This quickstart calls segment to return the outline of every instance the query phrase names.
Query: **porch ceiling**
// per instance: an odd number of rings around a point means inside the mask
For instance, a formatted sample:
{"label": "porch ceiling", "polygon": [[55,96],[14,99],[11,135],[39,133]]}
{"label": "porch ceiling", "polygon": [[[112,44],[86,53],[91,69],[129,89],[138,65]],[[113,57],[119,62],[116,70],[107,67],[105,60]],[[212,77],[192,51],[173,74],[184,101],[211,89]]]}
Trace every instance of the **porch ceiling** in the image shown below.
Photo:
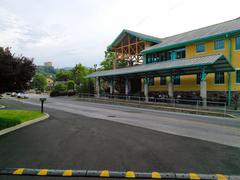
{"label": "porch ceiling", "polygon": [[212,73],[217,71],[228,72],[234,71],[234,68],[232,66],[223,54],[216,54],[214,55],[204,56],[198,57],[181,59],[165,61],[156,63],[140,65],[137,66],[118,69],[105,71],[99,71],[91,74],[87,76],[88,78],[99,77],[117,77],[124,76],[122,77],[131,76],[137,76],[144,77],[145,75],[152,76],[163,76],[178,75],[182,75],[195,74],[201,72],[203,67],[205,68],[205,72],[208,73]]}

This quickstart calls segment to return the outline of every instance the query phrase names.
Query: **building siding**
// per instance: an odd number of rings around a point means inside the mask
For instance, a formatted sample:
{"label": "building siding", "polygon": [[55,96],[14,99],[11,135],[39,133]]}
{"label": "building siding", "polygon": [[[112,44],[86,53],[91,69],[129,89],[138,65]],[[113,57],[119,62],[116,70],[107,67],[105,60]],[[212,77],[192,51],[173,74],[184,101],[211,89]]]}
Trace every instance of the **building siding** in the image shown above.
{"label": "building siding", "polygon": [[[215,51],[214,44],[214,40],[205,41],[205,51],[200,53],[196,53],[196,44],[187,45],[186,48],[186,58],[196,57],[199,56],[203,56],[221,53],[224,54],[227,59],[228,59],[228,46],[229,48],[228,39],[224,37],[224,49],[216,50]],[[179,85],[174,85],[174,91],[198,91],[200,90],[200,86],[196,81],[196,75],[184,75],[186,76],[181,76],[181,84]],[[207,75],[206,79],[207,83],[207,91],[221,91],[226,92],[228,89],[228,73],[224,72],[224,84],[215,84],[215,74],[212,73]],[[232,38],[232,64],[235,69],[240,69],[240,50],[235,50],[235,38],[237,35],[233,37]],[[160,85],[160,78],[155,76],[154,81],[155,81],[153,86],[149,86],[149,91],[156,92],[167,91],[168,89],[168,85]],[[234,91],[240,91],[240,84],[236,83],[236,72],[232,72],[231,75],[231,90]],[[169,82],[171,77],[167,77],[167,82]],[[142,92],[143,90],[143,82],[142,84]]]}

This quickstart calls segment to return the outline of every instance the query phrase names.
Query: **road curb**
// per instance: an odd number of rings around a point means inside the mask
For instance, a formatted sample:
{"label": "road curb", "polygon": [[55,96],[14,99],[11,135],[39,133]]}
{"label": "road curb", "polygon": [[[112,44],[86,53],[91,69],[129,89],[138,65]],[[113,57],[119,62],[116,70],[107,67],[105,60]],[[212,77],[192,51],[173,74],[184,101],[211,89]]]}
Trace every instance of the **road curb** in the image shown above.
{"label": "road curb", "polygon": [[45,113],[44,112],[44,116],[37,118],[36,118],[32,120],[27,121],[23,123],[19,124],[18,125],[7,128],[0,131],[0,136],[4,135],[5,134],[9,133],[16,130],[30,125],[44,120],[50,117],[49,114]]}
{"label": "road curb", "polygon": [[145,179],[166,179],[171,180],[169,179],[194,180],[240,180],[240,176],[230,175],[232,176],[220,174],[208,174],[186,173],[163,173],[155,171],[153,172],[146,172],[124,171],[120,171],[98,170],[75,170],[67,169],[69,170],[51,169],[40,169],[18,168],[1,168],[0,171],[0,176],[3,175],[8,175],[29,176],[47,176],[68,177],[88,177],[109,178],[125,178],[130,179],[128,178]]}

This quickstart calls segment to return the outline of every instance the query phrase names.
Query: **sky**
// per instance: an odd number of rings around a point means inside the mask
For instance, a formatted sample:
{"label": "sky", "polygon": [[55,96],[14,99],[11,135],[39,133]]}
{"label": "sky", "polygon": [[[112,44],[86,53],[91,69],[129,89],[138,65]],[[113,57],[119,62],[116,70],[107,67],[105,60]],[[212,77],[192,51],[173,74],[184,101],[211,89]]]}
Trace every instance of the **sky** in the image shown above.
{"label": "sky", "polygon": [[33,58],[35,64],[40,65],[47,61],[51,61],[55,67],[59,68],[68,67],[72,67],[76,64],[80,63],[88,67],[93,67],[94,64],[99,64],[104,58],[104,52],[106,48],[118,35],[123,29],[127,29],[161,38],[229,20],[236,18],[240,16],[239,10],[240,4],[240,0],[20,0],[0,0],[0,47],[11,47],[13,52],[18,55],[22,55]]}

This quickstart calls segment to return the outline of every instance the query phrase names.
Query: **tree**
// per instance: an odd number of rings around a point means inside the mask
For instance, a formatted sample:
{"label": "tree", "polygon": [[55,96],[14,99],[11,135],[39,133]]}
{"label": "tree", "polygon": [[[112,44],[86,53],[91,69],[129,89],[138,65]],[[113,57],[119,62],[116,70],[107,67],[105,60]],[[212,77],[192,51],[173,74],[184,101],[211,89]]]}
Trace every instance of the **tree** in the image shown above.
{"label": "tree", "polygon": [[[101,67],[101,70],[109,70],[113,69],[113,62],[115,58],[116,60],[116,56],[114,52],[106,51],[105,54],[105,59],[100,63]],[[117,63],[117,67],[120,68],[126,67],[128,64],[128,62],[126,61],[118,61]]]}
{"label": "tree", "polygon": [[46,89],[47,84],[47,80],[45,76],[41,74],[37,74],[33,79],[33,80],[32,84],[33,88],[43,91],[44,91],[45,87]]}
{"label": "tree", "polygon": [[67,89],[66,85],[62,83],[60,83],[54,86],[54,90],[52,91],[63,92],[67,90]]}
{"label": "tree", "polygon": [[53,68],[55,67],[49,66],[37,66],[36,73],[38,74],[42,74],[46,77],[54,77],[56,74],[56,69]]}
{"label": "tree", "polygon": [[4,48],[0,47],[0,92],[13,91],[21,90],[25,90],[30,87],[30,81],[35,74],[36,68],[36,67],[33,63],[33,59],[28,58],[24,56],[15,56],[15,55],[11,53],[10,48]]}
{"label": "tree", "polygon": [[93,93],[93,80],[85,77],[94,71],[92,68],[87,68],[81,64],[77,64],[72,70],[72,75],[73,79],[75,82],[77,86],[77,91],[83,93]]}
{"label": "tree", "polygon": [[68,80],[67,85],[67,90],[74,90],[75,86],[75,82],[72,80]]}
{"label": "tree", "polygon": [[69,81],[67,80],[71,79],[72,75],[72,72],[69,70],[64,70],[62,69],[58,71],[56,75],[56,80],[59,81]]}

